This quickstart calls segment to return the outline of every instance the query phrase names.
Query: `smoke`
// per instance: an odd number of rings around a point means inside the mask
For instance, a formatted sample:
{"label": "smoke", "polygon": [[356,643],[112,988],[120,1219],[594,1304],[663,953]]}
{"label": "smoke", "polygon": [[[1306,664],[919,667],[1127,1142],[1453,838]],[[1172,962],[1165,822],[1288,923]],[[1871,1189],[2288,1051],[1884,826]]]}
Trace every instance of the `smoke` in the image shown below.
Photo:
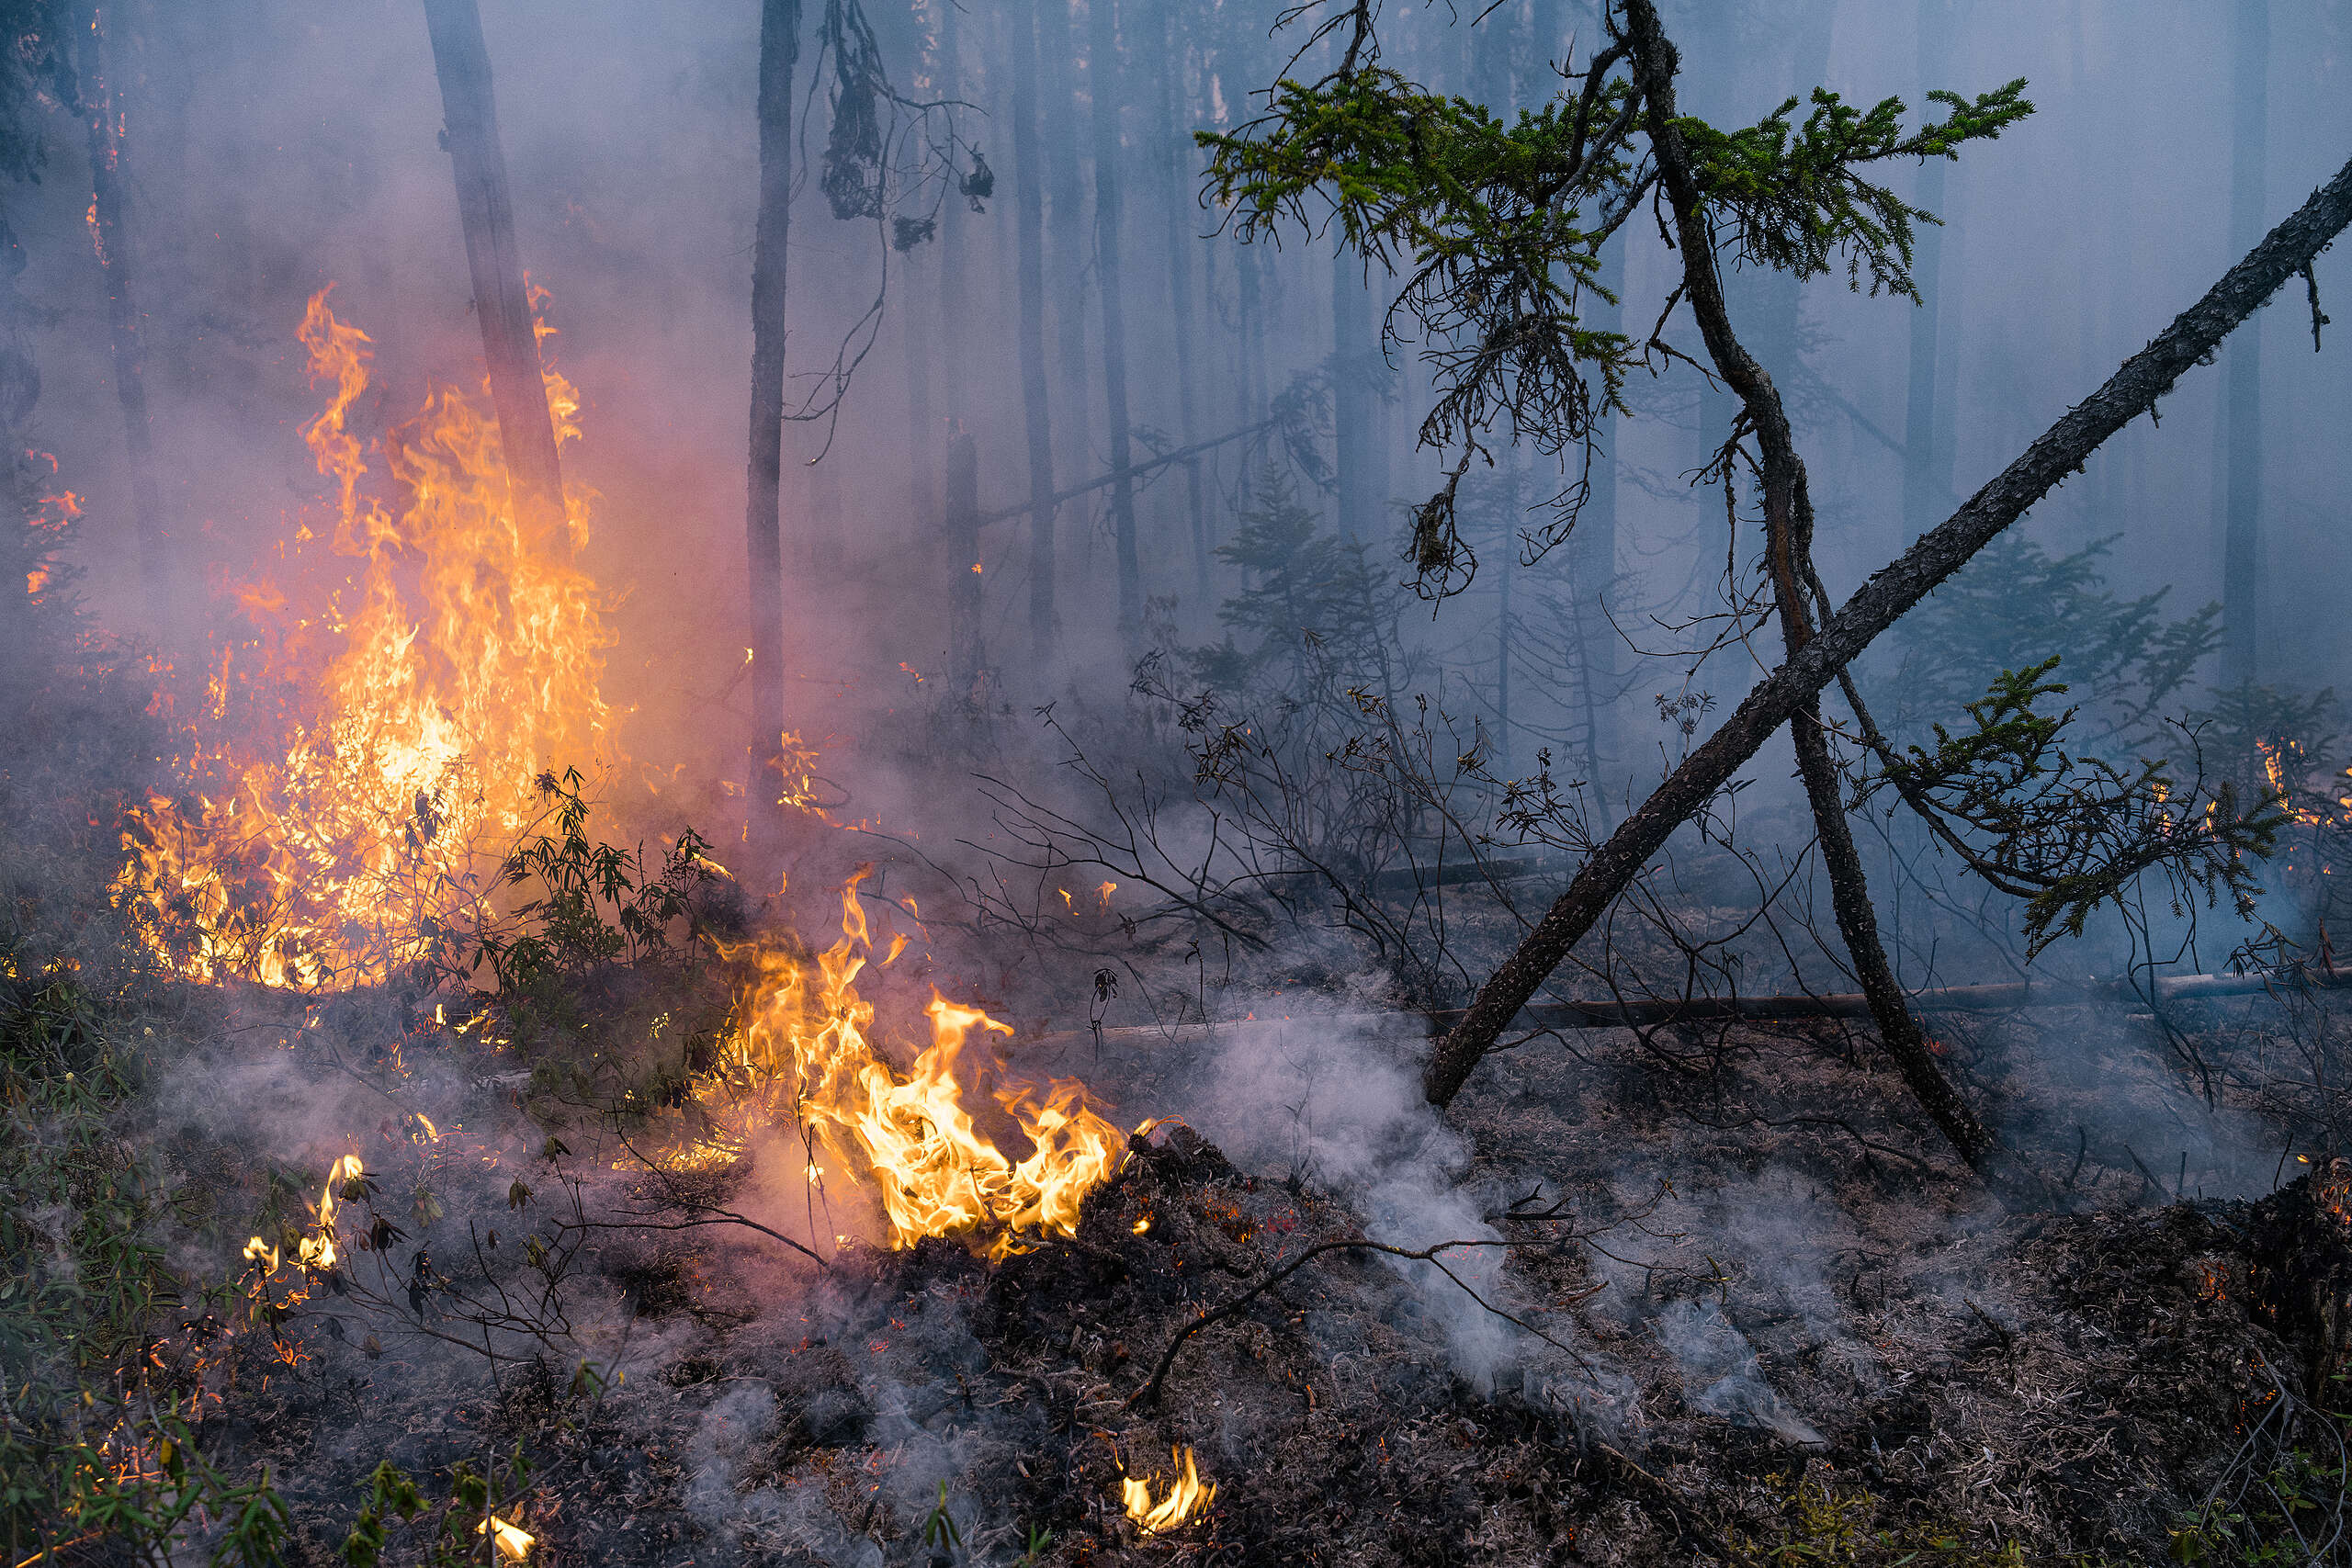
{"label": "smoke", "polygon": [[1763,1377],[1757,1352],[1714,1303],[1676,1300],[1660,1311],[1654,1326],[1658,1340],[1681,1366],[1688,1403],[1693,1409],[1725,1417],[1736,1424],[1763,1427],[1795,1445],[1815,1448],[1827,1446],[1821,1434],[1794,1412]]}
{"label": "smoke", "polygon": [[[1468,1146],[1458,1133],[1445,1125],[1420,1092],[1416,1057],[1427,1043],[1409,1019],[1326,1018],[1302,1014],[1237,1026],[1204,1070],[1193,1124],[1245,1170],[1311,1185],[1359,1215],[1367,1239],[1413,1251],[1448,1241],[1499,1242],[1505,1238],[1486,1219],[1509,1182],[1494,1174],[1470,1180]],[[1420,1315],[1441,1334],[1458,1369],[1481,1388],[1491,1389],[1498,1371],[1544,1348],[1521,1330],[1483,1308],[1458,1285],[1428,1264],[1386,1258],[1410,1288]],[[1510,1299],[1501,1247],[1458,1249],[1444,1256],[1447,1268],[1489,1302]]]}

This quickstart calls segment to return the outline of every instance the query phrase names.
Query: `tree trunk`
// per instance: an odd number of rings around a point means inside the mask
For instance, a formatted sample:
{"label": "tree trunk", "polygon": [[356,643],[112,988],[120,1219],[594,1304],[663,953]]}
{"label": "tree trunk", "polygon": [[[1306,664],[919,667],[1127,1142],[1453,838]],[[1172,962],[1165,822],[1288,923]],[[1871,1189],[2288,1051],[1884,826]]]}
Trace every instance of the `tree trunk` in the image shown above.
{"label": "tree trunk", "polygon": [[2103,442],[2144,412],[2352,221],[2352,162],[2348,164],[2150,344],[2130,358],[2095,393],[2070,410],[1956,511],[1859,589],[1804,647],[1750,692],[1731,715],[1590,857],[1535,928],[1481,988],[1463,1021],[1437,1046],[1423,1076],[1430,1101],[1443,1106],[1559,963],[1679,827],[1725,786],[1778,728],[1799,713],[1869,644],[2085,462]]}
{"label": "tree trunk", "polygon": [[1521,509],[1520,473],[1515,459],[1499,478],[1506,488],[1498,561],[1496,657],[1496,700],[1497,720],[1493,772],[1505,781],[1513,777],[1510,673],[1513,652],[1513,617],[1512,592],[1517,567],[1518,541],[1515,522]]}
{"label": "tree trunk", "polygon": [[[2260,421],[2260,321],[2232,339],[2225,355],[2223,433],[2223,684],[2233,688],[2256,683],[2261,674],[2262,539],[2261,525],[2263,443]],[[2239,0],[2233,9],[2233,94],[2230,239],[2233,249],[2250,244],[2261,230],[2266,167],[2269,37],[2269,0]]]}
{"label": "tree trunk", "polygon": [[[1948,479],[1939,483],[1934,472],[1939,315],[1942,299],[1943,230],[1940,223],[1921,223],[1917,228],[1911,275],[1921,298],[1910,311],[1904,456],[1903,524],[1907,537],[1923,533],[1939,511]],[[1946,0],[1917,0],[1917,68],[1922,83],[1940,74],[1950,32]],[[1946,202],[1949,160],[1929,157],[1920,165],[1917,204],[1940,218]]]}
{"label": "tree trunk", "polygon": [[77,87],[87,129],[93,197],[90,215],[95,250],[106,283],[111,353],[119,400],[124,419],[125,447],[142,599],[151,631],[167,626],[171,604],[169,550],[153,453],[152,422],[144,382],[144,355],[140,313],[134,301],[135,255],[125,223],[124,110],[110,83],[106,12],[94,5],[83,15],[88,46],[81,62]]}
{"label": "tree trunk", "polygon": [[1048,682],[1060,633],[1055,592],[1057,570],[1052,440],[1045,357],[1042,162],[1037,126],[1036,12],[1043,6],[1061,4],[1062,0],[1031,0],[1030,4],[1007,6],[1003,17],[1011,37],[1012,110],[1017,242],[1018,343],[1027,441],[1031,502],[1030,605],[1032,671],[1039,683]]}
{"label": "tree trunk", "polygon": [[1333,409],[1337,450],[1339,532],[1342,539],[1352,544],[1378,535],[1377,497],[1382,485],[1374,479],[1378,458],[1372,431],[1372,408],[1375,380],[1385,368],[1374,344],[1370,320],[1370,300],[1361,263],[1343,245],[1335,252],[1331,276],[1334,329]]}
{"label": "tree trunk", "polygon": [[[939,326],[938,345],[942,369],[941,411],[955,429],[966,415],[966,321],[962,282],[970,246],[969,215],[956,194],[951,194],[944,207],[938,234],[939,271],[935,319]],[[938,96],[956,100],[966,86],[960,57],[959,6],[952,2],[940,4]]]}
{"label": "tree trunk", "polygon": [[[1084,471],[1094,465],[1091,439],[1091,371],[1086,356],[1084,297],[1088,287],[1084,264],[1085,203],[1077,123],[1077,53],[1071,23],[1071,0],[1035,0],[1038,71],[1036,124],[1041,142],[1047,206],[1055,242],[1046,255],[1058,372],[1052,389],[1059,398],[1061,459],[1068,471]],[[1082,564],[1092,561],[1092,531],[1090,527],[1061,542],[1066,551],[1075,546]]]}
{"label": "tree trunk", "polygon": [[[1163,208],[1168,217],[1169,290],[1179,399],[1179,445],[1190,446],[1195,439],[1193,260],[1198,243],[1188,197],[1194,147],[1176,106],[1186,101],[1179,90],[1184,57],[1176,39],[1174,23],[1179,0],[1151,0],[1159,17],[1157,118],[1171,152],[1159,163]],[[1200,468],[1197,461],[1185,465],[1186,503],[1193,557],[1197,615],[1204,629],[1212,624],[1211,552]]]}
{"label": "tree trunk", "polygon": [[[1782,401],[1769,375],[1737,339],[1724,298],[1714,237],[1675,116],[1675,49],[1664,37],[1649,0],[1630,0],[1627,14],[1634,66],[1662,185],[1673,212],[1685,287],[1713,362],[1747,412],[1759,448],[1768,559],[1788,654],[1797,656],[1815,636],[1806,599],[1815,576],[1811,558],[1813,524],[1805,472]],[[1991,1147],[1991,1137],[1944,1078],[1912,1013],[1879,936],[1865,875],[1844,808],[1841,777],[1830,752],[1815,697],[1793,715],[1792,739],[1830,885],[1835,919],[1885,1047],[1913,1091],[1964,1158],[1976,1165]]]}
{"label": "tree trunk", "polygon": [[491,66],[476,0],[425,0],[424,10],[445,107],[445,143],[451,157],[475,308],[483,343],[492,398],[519,524],[567,551],[571,544],[557,446],[541,373],[536,328],[516,241],[506,169],[494,105]]}
{"label": "tree trunk", "polygon": [[959,430],[948,443],[946,470],[945,548],[953,573],[949,594],[950,624],[950,679],[959,703],[977,714],[985,705],[982,679],[985,660],[981,633],[983,576],[980,570],[977,446],[974,436]]}
{"label": "tree trunk", "polygon": [[757,110],[760,154],[760,189],[755,222],[752,300],[752,339],[746,523],[751,708],[747,789],[748,835],[755,867],[763,881],[782,859],[785,835],[777,761],[785,723],[781,476],[786,331],[786,271],[791,168],[792,104],[799,46],[800,0],[763,0]]}
{"label": "tree trunk", "polygon": [[1121,199],[1118,175],[1120,87],[1114,0],[1090,0],[1089,64],[1095,168],[1096,246],[1102,310],[1104,378],[1112,468],[1111,509],[1115,541],[1119,628],[1122,646],[1130,660],[1143,654],[1143,598],[1133,491],[1125,354],[1125,325],[1120,248]]}

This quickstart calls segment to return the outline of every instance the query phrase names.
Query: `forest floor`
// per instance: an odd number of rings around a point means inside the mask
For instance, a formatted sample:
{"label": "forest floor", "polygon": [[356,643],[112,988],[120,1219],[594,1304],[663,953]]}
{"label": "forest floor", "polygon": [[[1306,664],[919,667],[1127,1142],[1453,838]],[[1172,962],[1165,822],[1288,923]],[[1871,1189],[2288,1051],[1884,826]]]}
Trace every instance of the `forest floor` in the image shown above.
{"label": "forest floor", "polygon": [[[1070,1061],[1129,1122],[1166,1116],[1088,1202],[1079,1234],[990,1265],[952,1241],[892,1254],[854,1245],[820,1274],[738,1225],[603,1233],[582,1257],[622,1382],[582,1380],[551,1355],[500,1367],[326,1297],[287,1314],[269,1368],[249,1367],[203,1434],[228,1457],[267,1463],[294,1516],[293,1561],[336,1562],[368,1473],[383,1460],[428,1477],[462,1456],[522,1451],[534,1466],[512,1508],[542,1564],[827,1563],[2122,1563],[2228,1560],[2231,1536],[2336,1528],[2343,1466],[2302,1414],[2335,1369],[2348,1260],[2340,1171],[2273,1185],[2188,1137],[2156,1143],[2177,1098],[2129,1028],[2051,1010],[1982,1024],[1944,1049],[2026,1150],[1996,1192],[1917,1134],[1896,1083],[1831,1032],[1739,1032],[1704,1043],[1599,1031],[1538,1040],[1489,1063],[1442,1122],[1410,1097],[1412,1037],[1306,1019]],[[1190,1449],[1215,1498],[1178,1528],[1146,1534],[1122,1508],[1123,1478],[1168,1483],[1177,1449]],[[1176,1336],[1318,1242],[1372,1240],[1412,1250],[1463,1240],[1438,1269],[1358,1246],[1329,1250],[1185,1339],[1155,1401],[1146,1390]],[[514,1095],[484,1079],[439,1105],[481,1139],[522,1116]],[[766,1213],[750,1160],[708,1172],[698,1200]]]}

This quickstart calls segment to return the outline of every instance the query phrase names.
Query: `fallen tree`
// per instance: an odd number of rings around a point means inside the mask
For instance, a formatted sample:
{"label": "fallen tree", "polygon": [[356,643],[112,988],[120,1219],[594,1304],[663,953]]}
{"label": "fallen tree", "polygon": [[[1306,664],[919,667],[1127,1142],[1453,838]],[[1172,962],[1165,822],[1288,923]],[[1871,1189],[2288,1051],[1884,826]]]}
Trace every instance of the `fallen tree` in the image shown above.
{"label": "fallen tree", "polygon": [[[2352,974],[2333,969],[2301,968],[2290,971],[2174,976],[2103,981],[2031,980],[1953,986],[1904,992],[1903,1001],[1915,1013],[1999,1013],[2030,1009],[2108,1005],[2159,1007],[2183,1002],[2296,996],[2316,991],[2352,990]],[[1645,1028],[1732,1022],[1776,1022],[1874,1017],[1873,998],[1862,992],[1531,1000],[1516,1021],[1537,1030]],[[1114,1027],[1099,1032],[1102,1044],[1140,1044],[1234,1030],[1247,1023],[1287,1021],[1251,1019],[1241,1021]],[[1391,1013],[1302,1014],[1296,1020],[1333,1027],[1375,1028],[1396,1018]],[[1024,1041],[1025,1048],[1063,1047],[1096,1040],[1092,1031],[1057,1031]],[[1440,1010],[1424,1015],[1432,1036],[1442,1037],[1467,1019],[1470,1009]]]}
{"label": "fallen tree", "polygon": [[1479,991],[1461,1021],[1440,1041],[1424,1072],[1424,1090],[1430,1102],[1445,1106],[1563,959],[1679,828],[1726,785],[1780,727],[1803,711],[1870,644],[2086,461],[2101,444],[2143,414],[2291,278],[2301,275],[2352,220],[2352,161],[2089,397],[2073,408],[1951,515],[1860,588],[1807,643],[1748,694],[1731,716],[1590,856],[1567,888]]}

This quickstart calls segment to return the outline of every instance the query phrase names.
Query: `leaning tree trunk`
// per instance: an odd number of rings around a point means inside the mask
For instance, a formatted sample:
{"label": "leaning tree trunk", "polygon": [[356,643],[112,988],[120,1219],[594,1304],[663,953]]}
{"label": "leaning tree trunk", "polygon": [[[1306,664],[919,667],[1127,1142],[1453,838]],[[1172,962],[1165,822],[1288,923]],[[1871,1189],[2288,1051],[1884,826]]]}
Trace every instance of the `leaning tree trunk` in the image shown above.
{"label": "leaning tree trunk", "polygon": [[565,551],[570,542],[558,450],[542,378],[536,329],[516,241],[506,170],[495,111],[491,66],[476,0],[425,0],[424,10],[445,107],[445,142],[451,157],[477,316],[483,342],[492,398],[519,523]]}
{"label": "leaning tree trunk", "polygon": [[1036,9],[1061,0],[1032,0],[1032,4],[1009,6],[1002,15],[1010,39],[1017,248],[1018,344],[1027,441],[1031,502],[1030,603],[1031,663],[1035,680],[1046,682],[1058,640],[1059,626],[1055,592],[1057,572],[1052,439],[1045,356],[1042,165],[1037,130]]}
{"label": "leaning tree trunk", "polygon": [[752,299],[752,337],[746,523],[751,708],[747,759],[747,834],[754,862],[763,879],[782,858],[784,833],[779,776],[775,771],[785,724],[781,476],[786,331],[786,268],[791,170],[792,98],[799,46],[800,0],[763,0],[757,108],[760,157],[760,190],[755,223]]}
{"label": "leaning tree trunk", "polygon": [[1804,646],[1749,693],[1725,721],[1595,851],[1536,927],[1480,989],[1463,1021],[1439,1044],[1425,1070],[1424,1092],[1434,1104],[1447,1104],[1535,991],[1677,829],[1727,784],[1779,727],[1807,708],[1845,665],[2089,457],[2101,444],[2143,413],[2352,222],[2352,162],[2090,396],[2075,406],[1956,511],[1859,589]]}
{"label": "leaning tree trunk", "polygon": [[[2261,335],[2259,322],[2233,338],[2225,356],[2222,484],[2223,587],[2222,682],[2231,687],[2251,685],[2260,678],[2262,440],[2260,404]],[[2260,230],[2266,167],[2269,0],[2239,0],[2233,11],[2233,95],[2230,240],[2233,248],[2249,244]]]}
{"label": "leaning tree trunk", "polygon": [[1116,554],[1118,621],[1122,645],[1131,660],[1143,652],[1143,599],[1133,490],[1125,353],[1125,323],[1120,250],[1121,197],[1118,178],[1118,63],[1113,0],[1089,0],[1091,122],[1094,144],[1096,241],[1102,311],[1103,364],[1112,469],[1111,507]]}
{"label": "leaning tree trunk", "polygon": [[152,422],[144,382],[144,357],[140,315],[134,300],[135,259],[124,219],[124,110],[111,85],[105,12],[94,6],[83,15],[87,47],[77,85],[88,133],[93,199],[90,214],[95,249],[107,288],[111,354],[123,420],[132,513],[144,607],[151,627],[163,627],[170,606],[168,548],[153,446]]}

